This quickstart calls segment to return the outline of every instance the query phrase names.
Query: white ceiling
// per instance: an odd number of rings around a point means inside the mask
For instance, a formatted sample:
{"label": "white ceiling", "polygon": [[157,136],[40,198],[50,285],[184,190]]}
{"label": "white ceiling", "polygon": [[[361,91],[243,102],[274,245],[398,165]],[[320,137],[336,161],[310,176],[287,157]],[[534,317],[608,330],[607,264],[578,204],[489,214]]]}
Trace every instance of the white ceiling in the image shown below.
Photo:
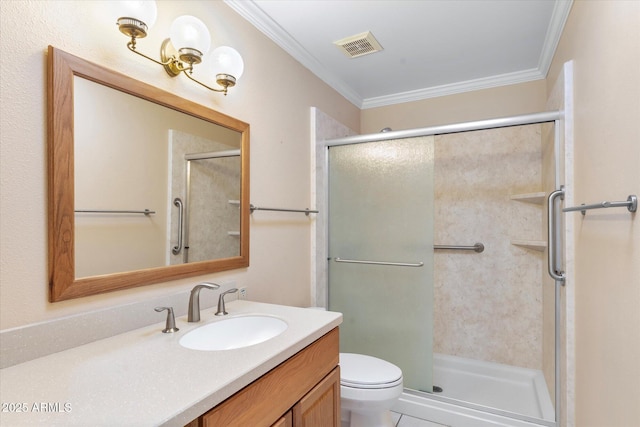
{"label": "white ceiling", "polygon": [[[360,108],[376,107],[545,78],[573,0],[225,0],[227,4],[324,81]],[[380,52],[349,59],[333,42],[370,30],[384,49]]]}

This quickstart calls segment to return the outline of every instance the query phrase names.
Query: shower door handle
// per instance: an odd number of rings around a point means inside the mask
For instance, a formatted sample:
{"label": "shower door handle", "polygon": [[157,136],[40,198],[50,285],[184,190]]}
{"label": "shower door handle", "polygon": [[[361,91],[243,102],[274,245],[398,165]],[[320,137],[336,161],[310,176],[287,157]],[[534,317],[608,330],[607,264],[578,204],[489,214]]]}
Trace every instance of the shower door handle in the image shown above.
{"label": "shower door handle", "polygon": [[377,261],[359,260],[344,259],[337,257],[333,261],[340,263],[350,263],[361,264],[378,265],[393,266],[416,267],[424,267],[424,262],[414,263],[388,262]]}
{"label": "shower door handle", "polygon": [[177,255],[182,251],[183,229],[183,204],[181,198],[174,198],[174,205],[178,207],[178,241],[177,245],[172,248],[172,254]]}
{"label": "shower door handle", "polygon": [[558,236],[560,234],[558,218],[558,214],[555,207],[557,198],[564,199],[564,186],[561,186],[559,190],[556,190],[551,193],[548,198],[548,225],[548,271],[550,276],[555,280],[564,282],[565,278],[565,275],[561,268],[561,248]]}

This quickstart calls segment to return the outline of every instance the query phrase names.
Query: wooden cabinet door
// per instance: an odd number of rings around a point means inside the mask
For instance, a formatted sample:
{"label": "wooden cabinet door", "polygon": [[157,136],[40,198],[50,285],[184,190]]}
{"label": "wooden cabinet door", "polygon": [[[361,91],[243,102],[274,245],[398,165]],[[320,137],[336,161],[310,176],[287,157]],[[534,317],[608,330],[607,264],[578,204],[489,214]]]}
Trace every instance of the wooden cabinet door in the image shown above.
{"label": "wooden cabinet door", "polygon": [[292,427],[292,411],[289,411],[281,418],[274,424],[270,427]]}
{"label": "wooden cabinet door", "polygon": [[[339,364],[339,329],[335,328],[284,362],[200,417],[202,427],[270,427],[301,400],[300,398],[308,395],[326,380],[328,374]],[[321,427],[330,427],[335,424],[309,424]],[[337,383],[339,395],[339,373]]]}
{"label": "wooden cabinet door", "polygon": [[332,371],[293,407],[293,427],[340,427],[340,376],[339,367],[337,367]]}

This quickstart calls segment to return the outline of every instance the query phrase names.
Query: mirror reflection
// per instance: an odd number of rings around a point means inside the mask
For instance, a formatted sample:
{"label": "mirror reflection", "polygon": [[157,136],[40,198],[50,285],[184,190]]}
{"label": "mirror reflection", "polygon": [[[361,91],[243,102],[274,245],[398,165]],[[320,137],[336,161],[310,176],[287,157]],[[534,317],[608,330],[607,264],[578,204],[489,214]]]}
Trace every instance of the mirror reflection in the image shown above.
{"label": "mirror reflection", "polygon": [[48,89],[49,273],[50,298],[52,302],[194,276],[247,267],[249,262],[249,124],[51,47],[48,52]]}
{"label": "mirror reflection", "polygon": [[81,78],[74,77],[75,221],[76,278],[240,255],[239,241],[240,157],[241,133],[233,131]]}

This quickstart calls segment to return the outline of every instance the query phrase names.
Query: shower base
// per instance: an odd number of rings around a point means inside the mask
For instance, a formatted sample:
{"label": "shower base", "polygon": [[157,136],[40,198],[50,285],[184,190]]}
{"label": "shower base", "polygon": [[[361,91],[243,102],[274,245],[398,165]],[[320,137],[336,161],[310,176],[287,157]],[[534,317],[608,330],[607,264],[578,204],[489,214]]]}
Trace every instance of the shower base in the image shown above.
{"label": "shower base", "polygon": [[415,417],[454,427],[467,427],[498,426],[521,427],[540,425],[547,426],[554,426],[555,413],[542,372],[534,370],[434,353],[433,379],[435,384],[444,390],[440,393],[428,393],[406,389],[393,410]]}

